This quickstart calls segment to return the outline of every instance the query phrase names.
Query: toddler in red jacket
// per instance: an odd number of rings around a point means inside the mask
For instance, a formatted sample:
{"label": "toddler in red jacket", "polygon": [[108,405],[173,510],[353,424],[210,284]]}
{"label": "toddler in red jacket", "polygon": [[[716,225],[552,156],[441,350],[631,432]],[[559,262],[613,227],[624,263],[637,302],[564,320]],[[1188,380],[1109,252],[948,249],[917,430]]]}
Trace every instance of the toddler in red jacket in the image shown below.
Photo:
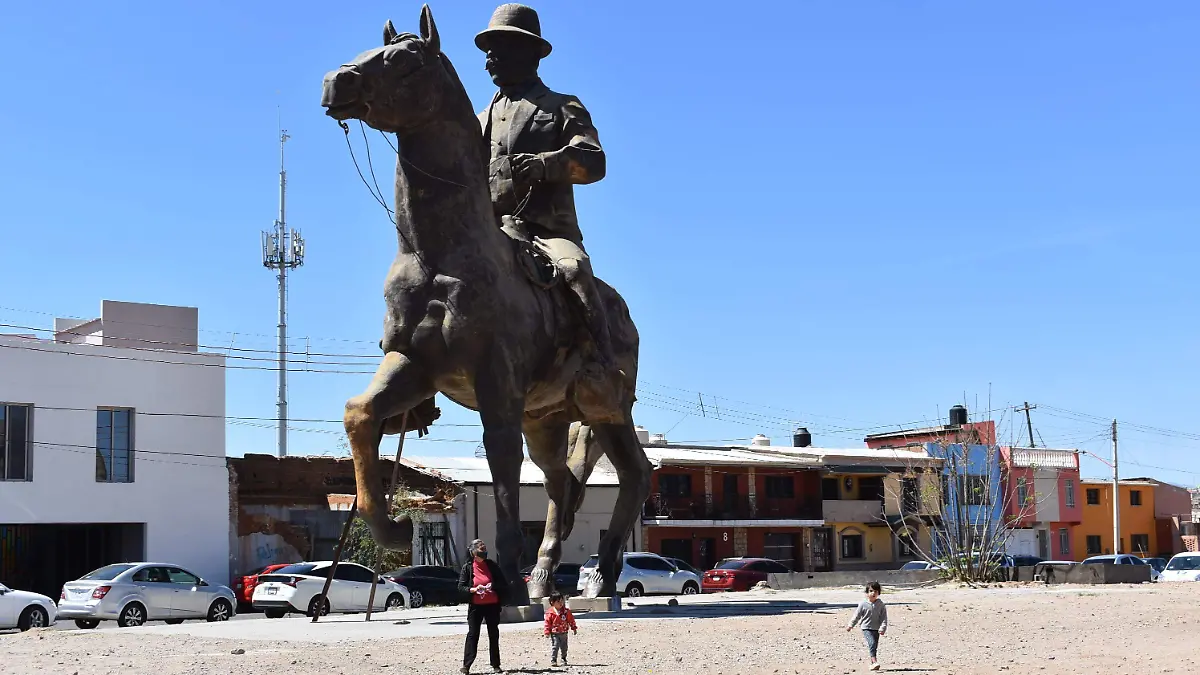
{"label": "toddler in red jacket", "polygon": [[577,627],[572,613],[565,605],[564,595],[556,592],[549,597],[549,607],[545,616],[544,635],[549,637],[551,641],[552,667],[557,667],[559,663],[559,655],[561,651],[561,662],[563,666],[567,666],[568,636],[567,630],[577,634]]}

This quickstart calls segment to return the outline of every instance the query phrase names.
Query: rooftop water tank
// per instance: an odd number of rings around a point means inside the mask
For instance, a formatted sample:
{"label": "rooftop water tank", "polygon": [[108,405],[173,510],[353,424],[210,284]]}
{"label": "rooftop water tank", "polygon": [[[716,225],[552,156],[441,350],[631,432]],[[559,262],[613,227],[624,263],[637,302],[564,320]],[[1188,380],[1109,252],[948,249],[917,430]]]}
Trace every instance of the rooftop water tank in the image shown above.
{"label": "rooftop water tank", "polygon": [[758,434],[752,439],[751,444],[757,446],[770,446],[771,442],[770,438],[762,434]]}
{"label": "rooftop water tank", "polygon": [[667,445],[667,440],[664,434],[658,433],[649,434],[648,439],[648,445]]}
{"label": "rooftop water tank", "polygon": [[649,442],[649,434],[648,430],[643,427],[639,425],[635,427],[635,432],[637,436],[638,440],[640,444],[645,445]]}
{"label": "rooftop water tank", "polygon": [[962,426],[968,424],[968,410],[962,405],[954,405],[949,412],[949,423],[953,426]]}
{"label": "rooftop water tank", "polygon": [[801,448],[811,446],[812,440],[810,432],[805,427],[799,427],[793,434],[793,447],[797,447]]}

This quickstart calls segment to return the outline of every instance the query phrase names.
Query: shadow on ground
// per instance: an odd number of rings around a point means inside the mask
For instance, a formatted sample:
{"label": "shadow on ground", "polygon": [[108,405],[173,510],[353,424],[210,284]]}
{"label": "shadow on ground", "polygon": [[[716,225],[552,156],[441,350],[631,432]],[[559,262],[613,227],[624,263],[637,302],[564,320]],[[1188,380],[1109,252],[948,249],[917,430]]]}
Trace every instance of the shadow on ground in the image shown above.
{"label": "shadow on ground", "polygon": [[[639,606],[627,606],[618,612],[598,612],[580,613],[575,617],[580,620],[618,620],[642,618],[717,618],[755,616],[773,616],[798,613],[830,613],[855,608],[858,603],[814,603],[792,600],[738,600],[677,605],[673,606],[659,604]],[[895,606],[902,606],[907,603],[888,603]]]}

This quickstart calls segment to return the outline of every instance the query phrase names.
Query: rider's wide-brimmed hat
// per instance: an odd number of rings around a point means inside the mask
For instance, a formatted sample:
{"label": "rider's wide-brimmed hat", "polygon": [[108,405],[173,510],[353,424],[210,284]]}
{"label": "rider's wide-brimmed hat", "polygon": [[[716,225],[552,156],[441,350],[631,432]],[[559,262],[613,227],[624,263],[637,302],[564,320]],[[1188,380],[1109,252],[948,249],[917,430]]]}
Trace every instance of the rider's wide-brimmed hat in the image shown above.
{"label": "rider's wide-brimmed hat", "polygon": [[493,14],[487,28],[475,36],[475,43],[480,50],[487,51],[487,41],[490,36],[499,33],[512,33],[524,35],[535,41],[541,46],[541,58],[548,56],[552,50],[552,45],[541,36],[540,22],[536,10],[529,6],[514,3],[500,5]]}

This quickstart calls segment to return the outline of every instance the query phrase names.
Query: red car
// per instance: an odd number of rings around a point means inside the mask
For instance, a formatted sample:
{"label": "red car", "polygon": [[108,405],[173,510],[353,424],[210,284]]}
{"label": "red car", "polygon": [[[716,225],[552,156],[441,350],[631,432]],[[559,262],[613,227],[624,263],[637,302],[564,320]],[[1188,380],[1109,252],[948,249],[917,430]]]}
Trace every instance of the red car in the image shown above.
{"label": "red car", "polygon": [[247,574],[236,580],[234,584],[234,592],[240,605],[247,606],[251,606],[253,594],[258,582],[259,575],[269,574],[277,570],[290,565],[294,563],[284,563],[268,565],[253,572]]}
{"label": "red car", "polygon": [[705,572],[701,581],[702,593],[729,591],[747,591],[760,581],[766,581],[769,574],[786,574],[792,572],[787,567],[773,560],[762,558],[733,558],[721,561],[715,569]]}

